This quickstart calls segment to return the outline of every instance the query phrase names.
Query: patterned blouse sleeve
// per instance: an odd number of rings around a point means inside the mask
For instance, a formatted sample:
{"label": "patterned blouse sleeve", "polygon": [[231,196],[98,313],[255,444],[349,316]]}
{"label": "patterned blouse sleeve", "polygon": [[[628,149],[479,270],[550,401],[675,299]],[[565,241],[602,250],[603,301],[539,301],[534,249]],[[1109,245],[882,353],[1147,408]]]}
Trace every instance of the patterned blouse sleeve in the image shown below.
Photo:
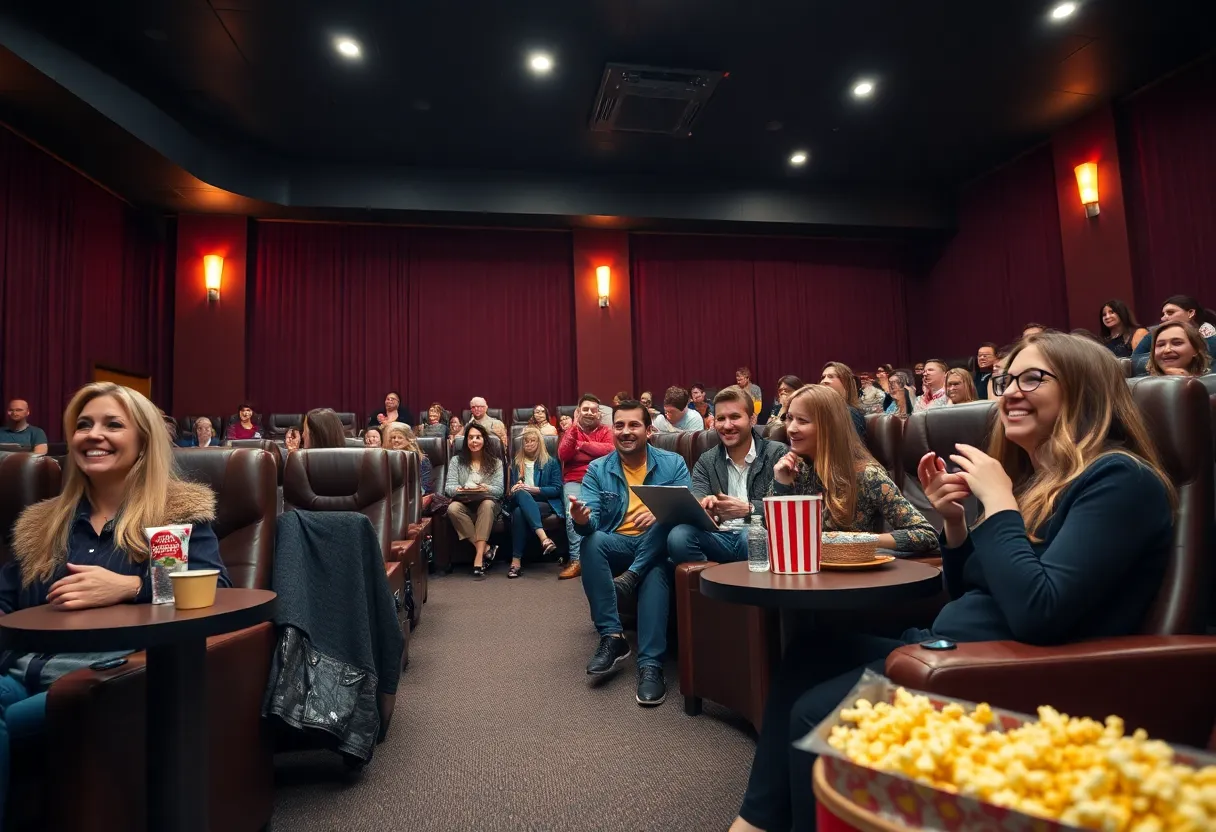
{"label": "patterned blouse sleeve", "polygon": [[878,466],[871,465],[866,468],[866,489],[871,490],[877,499],[881,513],[887,525],[891,528],[896,551],[922,554],[939,551],[937,532],[920,512],[904,497],[885,470]]}

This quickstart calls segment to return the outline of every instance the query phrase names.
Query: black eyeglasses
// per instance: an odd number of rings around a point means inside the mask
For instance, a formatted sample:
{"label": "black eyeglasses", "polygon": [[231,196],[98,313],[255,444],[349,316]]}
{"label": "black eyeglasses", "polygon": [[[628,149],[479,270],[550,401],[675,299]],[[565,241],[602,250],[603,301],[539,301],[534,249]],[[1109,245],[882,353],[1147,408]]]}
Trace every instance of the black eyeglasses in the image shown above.
{"label": "black eyeglasses", "polygon": [[1007,374],[994,375],[991,379],[992,390],[997,397],[1004,394],[1011,383],[1015,383],[1018,389],[1023,393],[1030,393],[1037,389],[1045,379],[1051,378],[1055,379],[1059,377],[1047,371],[1031,368],[1017,375]]}

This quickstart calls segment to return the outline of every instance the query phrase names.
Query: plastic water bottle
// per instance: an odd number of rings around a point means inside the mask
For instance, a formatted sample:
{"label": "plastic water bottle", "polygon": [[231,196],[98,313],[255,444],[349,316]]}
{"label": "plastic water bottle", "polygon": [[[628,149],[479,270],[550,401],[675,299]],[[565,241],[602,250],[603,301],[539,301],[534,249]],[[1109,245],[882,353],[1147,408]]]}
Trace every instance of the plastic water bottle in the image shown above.
{"label": "plastic water bottle", "polygon": [[746,529],[747,539],[748,561],[749,570],[755,572],[769,571],[769,561],[767,533],[758,514],[753,514]]}

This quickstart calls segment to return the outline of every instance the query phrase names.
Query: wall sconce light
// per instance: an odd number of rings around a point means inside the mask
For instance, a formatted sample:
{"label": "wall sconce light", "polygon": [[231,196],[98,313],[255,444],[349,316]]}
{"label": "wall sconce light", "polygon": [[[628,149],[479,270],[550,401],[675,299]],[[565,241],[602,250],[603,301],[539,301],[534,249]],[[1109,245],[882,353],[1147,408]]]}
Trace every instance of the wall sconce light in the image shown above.
{"label": "wall sconce light", "polygon": [[601,265],[596,268],[596,273],[599,301],[599,307],[604,308],[609,307],[609,299],[611,280],[611,270],[609,266],[605,265]]}
{"label": "wall sconce light", "polygon": [[219,301],[224,259],[221,255],[204,255],[203,260],[205,283],[208,301],[212,303]]}
{"label": "wall sconce light", "polygon": [[1098,165],[1094,162],[1079,164],[1074,170],[1076,177],[1082,205],[1088,218],[1093,218],[1100,213],[1098,183]]}

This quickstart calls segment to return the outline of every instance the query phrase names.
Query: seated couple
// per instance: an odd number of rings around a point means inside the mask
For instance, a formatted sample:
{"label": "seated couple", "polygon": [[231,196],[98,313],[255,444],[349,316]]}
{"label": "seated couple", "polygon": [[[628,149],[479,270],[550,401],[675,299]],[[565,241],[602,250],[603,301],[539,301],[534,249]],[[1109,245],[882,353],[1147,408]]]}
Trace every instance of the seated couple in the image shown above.
{"label": "seated couple", "polygon": [[[948,472],[945,461],[929,453],[920,462],[917,476],[929,501],[946,521],[941,539],[945,587],[952,600],[943,607],[929,630],[909,629],[896,639],[846,632],[827,638],[794,635],[773,680],[747,789],[731,832],[815,829],[815,799],[810,785],[813,756],[791,746],[833,711],[867,667],[882,673],[888,654],[901,646],[939,637],[959,642],[1013,640],[1036,645],[1055,645],[1136,633],[1160,588],[1172,543],[1175,496],[1116,358],[1103,345],[1085,338],[1055,332],[1028,336],[1008,355],[1005,373],[991,378],[1000,418],[986,451],[961,443],[950,457],[957,473]],[[835,480],[825,494],[825,527],[834,502],[851,500],[847,480]],[[962,506],[972,496],[984,506],[984,515],[969,529]],[[792,407],[791,441],[798,454],[797,409]],[[779,470],[776,482],[802,480]],[[823,430],[823,422],[806,421],[803,429]],[[921,542],[919,529],[909,539]]]}
{"label": "seated couple", "polygon": [[[910,552],[930,551],[938,546],[932,527],[903,499],[885,472],[866,452],[854,430],[845,400],[827,387],[805,386],[790,399],[789,422],[794,451],[755,432],[755,402],[744,389],[734,386],[721,390],[713,400],[721,446],[706,451],[695,464],[691,479],[682,457],[647,445],[650,413],[637,402],[624,402],[614,409],[614,452],[589,464],[580,499],[571,499],[570,513],[576,532],[582,535],[582,580],[601,641],[586,669],[590,675],[605,675],[632,654],[620,622],[618,601],[637,593],[639,641],[637,703],[656,706],[665,700],[664,662],[673,565],[680,562],[712,559],[722,561],[744,560],[748,551],[742,529],[708,532],[693,527],[659,524],[629,487],[636,485],[687,486],[709,512],[723,521],[738,520],[762,511],[761,498],[774,493],[824,493],[823,481],[837,484],[828,495],[825,529],[881,532],[884,522],[895,531],[885,536],[881,545]],[[848,500],[840,496],[840,483],[847,483]]]}

